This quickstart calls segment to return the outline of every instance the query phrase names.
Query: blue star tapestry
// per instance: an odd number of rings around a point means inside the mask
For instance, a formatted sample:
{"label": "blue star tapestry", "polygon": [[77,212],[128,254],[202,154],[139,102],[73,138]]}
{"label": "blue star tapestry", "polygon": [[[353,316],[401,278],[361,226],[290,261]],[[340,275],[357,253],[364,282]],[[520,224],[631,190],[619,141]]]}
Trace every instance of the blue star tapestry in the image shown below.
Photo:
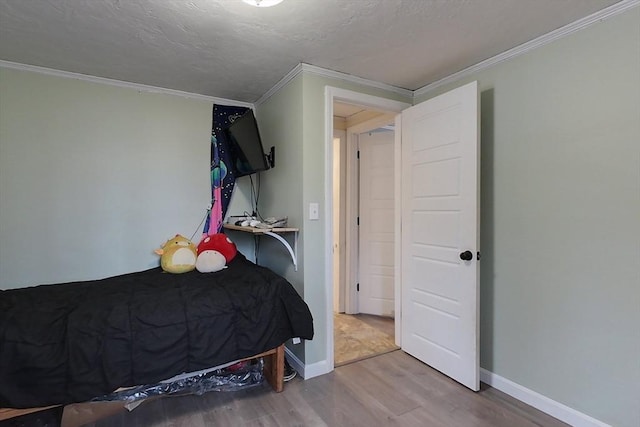
{"label": "blue star tapestry", "polygon": [[211,157],[212,208],[203,229],[204,235],[210,235],[218,233],[222,230],[223,220],[226,214],[235,183],[234,171],[231,167],[231,162],[229,144],[224,130],[237,118],[243,115],[248,109],[247,107],[227,106],[214,104],[212,116]]}

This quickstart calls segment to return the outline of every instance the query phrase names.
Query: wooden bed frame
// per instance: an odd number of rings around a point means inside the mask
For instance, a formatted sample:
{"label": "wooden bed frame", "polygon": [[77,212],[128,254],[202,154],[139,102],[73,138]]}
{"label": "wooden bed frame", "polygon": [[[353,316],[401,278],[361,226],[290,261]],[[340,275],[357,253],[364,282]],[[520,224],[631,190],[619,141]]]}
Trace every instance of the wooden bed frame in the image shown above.
{"label": "wooden bed frame", "polygon": [[275,348],[251,357],[242,360],[249,360],[262,357],[264,358],[264,368],[263,373],[266,380],[277,393],[282,392],[284,387],[284,372],[285,348],[284,344],[282,344]]}
{"label": "wooden bed frame", "polygon": [[[276,393],[282,392],[284,387],[284,363],[285,357],[284,344],[275,348],[259,354],[239,360],[240,361],[250,360],[262,357],[264,361],[264,368],[263,373],[266,380]],[[52,406],[22,409],[0,408],[0,421],[56,407],[60,405],[52,405]]]}

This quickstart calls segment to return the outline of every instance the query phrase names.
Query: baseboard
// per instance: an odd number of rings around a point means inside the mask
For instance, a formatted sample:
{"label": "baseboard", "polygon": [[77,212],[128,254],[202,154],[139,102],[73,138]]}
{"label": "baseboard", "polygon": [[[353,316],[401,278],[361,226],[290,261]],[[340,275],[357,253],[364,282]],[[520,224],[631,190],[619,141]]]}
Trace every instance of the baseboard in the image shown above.
{"label": "baseboard", "polygon": [[533,407],[575,427],[611,427],[611,426],[596,419],[553,400],[541,394],[520,385],[485,369],[481,368],[480,373],[481,381]]}
{"label": "baseboard", "polygon": [[325,374],[329,372],[328,367],[326,361],[323,361],[312,364],[305,364],[287,348],[285,346],[285,351],[286,357],[291,366],[296,370],[301,377],[305,379],[309,379],[315,377]]}
{"label": "baseboard", "polygon": [[[605,423],[536,392],[498,375],[485,369],[481,368],[480,373],[481,381],[547,414],[575,427],[612,427]],[[291,365],[304,379],[308,379],[328,373],[328,365],[325,360],[312,364],[304,364],[295,354],[285,347],[285,351],[287,359]]]}

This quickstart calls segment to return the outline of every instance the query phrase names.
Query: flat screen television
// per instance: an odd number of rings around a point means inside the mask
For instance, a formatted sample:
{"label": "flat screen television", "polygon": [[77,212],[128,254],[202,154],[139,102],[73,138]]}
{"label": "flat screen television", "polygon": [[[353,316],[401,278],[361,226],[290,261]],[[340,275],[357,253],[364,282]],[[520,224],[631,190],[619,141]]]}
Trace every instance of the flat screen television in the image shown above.
{"label": "flat screen television", "polygon": [[226,130],[226,134],[228,139],[233,170],[236,177],[244,176],[267,170],[273,166],[273,147],[269,156],[265,155],[259,131],[255,117],[252,110],[248,110],[247,112],[233,122]]}

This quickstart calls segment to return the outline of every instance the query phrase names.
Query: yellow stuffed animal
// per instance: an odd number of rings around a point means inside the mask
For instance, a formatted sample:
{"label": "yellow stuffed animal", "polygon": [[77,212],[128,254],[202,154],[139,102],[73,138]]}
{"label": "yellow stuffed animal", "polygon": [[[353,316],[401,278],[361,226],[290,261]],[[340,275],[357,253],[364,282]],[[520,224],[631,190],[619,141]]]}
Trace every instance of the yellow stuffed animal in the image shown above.
{"label": "yellow stuffed animal", "polygon": [[171,273],[183,273],[191,271],[195,269],[197,254],[197,248],[190,240],[176,233],[176,236],[168,241],[159,249],[155,250],[155,253],[161,256],[161,266],[164,271]]}

